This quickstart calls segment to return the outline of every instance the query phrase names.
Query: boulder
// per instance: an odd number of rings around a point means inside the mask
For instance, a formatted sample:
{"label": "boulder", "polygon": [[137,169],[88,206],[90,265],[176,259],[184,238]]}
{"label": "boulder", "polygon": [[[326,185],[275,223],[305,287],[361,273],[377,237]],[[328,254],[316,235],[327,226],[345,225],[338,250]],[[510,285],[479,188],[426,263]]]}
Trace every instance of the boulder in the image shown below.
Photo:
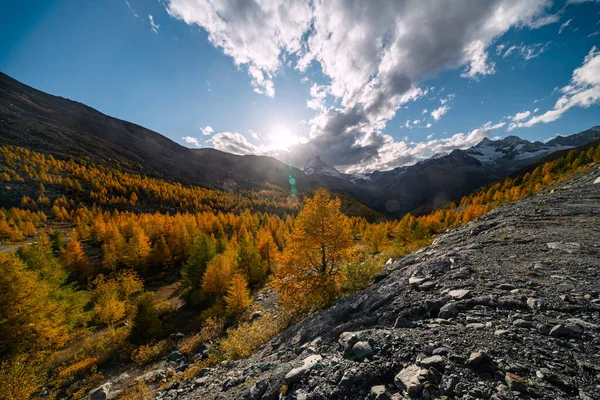
{"label": "boulder", "polygon": [[428,357],[420,361],[420,365],[425,368],[433,367],[439,371],[444,371],[445,369],[445,362],[443,358],[439,355],[433,355],[435,356]]}
{"label": "boulder", "polygon": [[359,359],[366,357],[371,354],[373,350],[370,344],[366,341],[360,341],[356,343],[355,343],[353,347],[352,348],[352,353]]}
{"label": "boulder", "polygon": [[290,385],[297,382],[312,368],[319,362],[323,359],[321,355],[311,355],[303,360],[303,365],[295,368],[290,371],[286,374],[285,379],[286,384]]}
{"label": "boulder", "polygon": [[447,319],[452,318],[457,316],[459,312],[456,306],[451,303],[449,303],[441,307],[439,312],[438,315],[439,318]]}
{"label": "boulder", "polygon": [[423,387],[423,384],[426,378],[427,374],[427,370],[422,368],[417,365],[412,365],[403,369],[395,376],[394,381],[395,385],[400,389],[406,392],[410,396],[414,396],[419,395]]}

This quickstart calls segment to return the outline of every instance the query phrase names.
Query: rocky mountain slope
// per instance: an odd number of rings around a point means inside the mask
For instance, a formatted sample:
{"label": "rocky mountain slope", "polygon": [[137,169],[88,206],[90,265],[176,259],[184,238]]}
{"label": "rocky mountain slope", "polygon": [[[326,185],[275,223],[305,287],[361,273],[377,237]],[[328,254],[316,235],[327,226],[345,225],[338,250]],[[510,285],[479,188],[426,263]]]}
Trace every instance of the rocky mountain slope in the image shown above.
{"label": "rocky mountain slope", "polygon": [[[438,236],[430,246],[398,260],[389,260],[384,273],[372,287],[290,327],[247,359],[203,370],[192,380],[172,383],[157,396],[161,399],[375,399],[428,398],[495,399],[532,398],[555,399],[598,399],[600,391],[600,228],[600,169],[597,164],[589,172],[558,188],[499,208],[465,226]],[[187,361],[170,357],[143,379],[158,381]]]}
{"label": "rocky mountain slope", "polygon": [[310,168],[305,168],[304,172],[312,177],[326,187],[351,193],[360,201],[379,211],[398,216],[406,213],[421,214],[440,208],[484,185],[503,178],[535,162],[552,153],[584,145],[600,138],[600,125],[583,132],[565,137],[558,137],[545,143],[527,141],[512,135],[500,140],[484,139],[477,145],[465,150],[457,149],[448,154],[435,156],[411,166],[397,168],[389,171],[377,171],[362,175],[334,174],[330,172],[333,168],[321,161]]}

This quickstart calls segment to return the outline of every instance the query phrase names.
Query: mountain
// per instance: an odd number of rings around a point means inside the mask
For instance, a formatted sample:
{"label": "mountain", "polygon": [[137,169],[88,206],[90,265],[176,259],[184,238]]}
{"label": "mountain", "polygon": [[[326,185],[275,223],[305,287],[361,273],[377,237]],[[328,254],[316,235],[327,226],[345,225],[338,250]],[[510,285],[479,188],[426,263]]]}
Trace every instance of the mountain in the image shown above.
{"label": "mountain", "polygon": [[378,211],[397,217],[407,212],[420,214],[445,205],[482,186],[502,178],[554,152],[579,146],[600,137],[600,126],[571,136],[555,138],[546,143],[527,141],[512,135],[501,140],[485,140],[468,150],[455,150],[448,154],[437,154],[431,158],[410,166],[358,175],[345,174],[328,165],[317,156],[308,161],[303,171],[271,157],[249,155],[241,156],[210,149],[189,149],[155,132],[135,124],[107,116],[83,104],[39,91],[0,73],[0,145],[15,145],[65,158],[86,157],[95,162],[113,163],[124,169],[174,181],[225,190],[267,189],[274,186],[287,191],[311,189],[319,185],[343,195],[350,202],[357,200]]}
{"label": "mountain", "polygon": [[23,84],[0,72],[0,145],[15,145],[65,158],[76,157],[87,157],[96,162],[118,162],[121,167],[163,178],[191,184],[228,190],[235,189],[259,189],[274,185],[286,190],[290,189],[289,177],[293,176],[299,189],[312,185],[300,170],[270,157],[233,155],[213,149],[189,149],[155,132],[135,124],[107,116],[83,104],[60,97],[47,94]]}
{"label": "mountain", "polygon": [[484,139],[477,145],[465,150],[456,149],[448,154],[437,154],[433,157],[410,166],[402,167],[387,171],[376,171],[363,175],[332,174],[326,171],[337,171],[319,159],[317,172],[311,172],[311,176],[324,186],[336,190],[343,190],[375,210],[398,216],[410,212],[417,215],[442,207],[482,186],[503,178],[553,153],[581,146],[600,138],[600,125],[577,134],[564,137],[560,136],[544,143],[538,141],[532,142],[512,136],[497,140]]}
{"label": "mountain", "polygon": [[596,399],[600,345],[600,299],[597,284],[600,274],[598,265],[600,233],[598,229],[600,170],[592,167],[587,173],[555,190],[547,191],[512,204],[507,204],[462,227],[437,236],[430,246],[400,259],[389,259],[384,271],[370,287],[292,325],[246,359],[202,369],[198,375],[161,390],[157,398],[200,399],[278,399],[282,394],[291,399],[401,399],[416,398],[506,399],[525,398],[552,399]]}

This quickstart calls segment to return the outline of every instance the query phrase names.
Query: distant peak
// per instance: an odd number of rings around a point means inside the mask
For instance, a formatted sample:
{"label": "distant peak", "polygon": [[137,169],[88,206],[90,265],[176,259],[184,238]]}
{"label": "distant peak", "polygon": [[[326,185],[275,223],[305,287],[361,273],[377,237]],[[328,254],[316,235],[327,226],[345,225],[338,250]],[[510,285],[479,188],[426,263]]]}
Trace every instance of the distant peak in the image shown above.
{"label": "distant peak", "polygon": [[344,176],[333,167],[325,163],[320,157],[320,155],[316,155],[308,160],[303,170],[306,175],[327,176],[331,176],[341,178]]}

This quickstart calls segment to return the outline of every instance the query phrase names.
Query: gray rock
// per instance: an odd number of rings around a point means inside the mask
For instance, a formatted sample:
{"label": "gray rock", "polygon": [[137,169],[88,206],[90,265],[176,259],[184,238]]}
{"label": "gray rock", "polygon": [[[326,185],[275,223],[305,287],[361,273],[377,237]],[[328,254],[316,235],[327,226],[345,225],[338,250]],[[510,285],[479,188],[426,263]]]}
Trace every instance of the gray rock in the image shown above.
{"label": "gray rock", "polygon": [[249,400],[260,400],[266,391],[268,387],[268,383],[266,380],[262,380],[255,383],[250,389],[248,395]]}
{"label": "gray rock", "polygon": [[452,290],[447,294],[451,297],[457,300],[459,300],[464,299],[470,297],[471,290],[462,289],[458,289],[456,290]]}
{"label": "gray rock", "polygon": [[551,249],[561,250],[571,254],[579,251],[581,247],[581,243],[571,242],[564,242],[560,241],[562,242],[555,242],[547,243],[547,247]]}
{"label": "gray rock", "polygon": [[410,277],[409,280],[409,285],[414,286],[418,286],[425,282],[429,280],[429,278],[423,277]]}
{"label": "gray rock", "polygon": [[355,343],[352,349],[353,354],[358,358],[361,359],[369,355],[373,352],[373,350],[371,346],[368,342],[364,341],[360,341],[356,343]]}
{"label": "gray rock", "polygon": [[166,376],[165,371],[158,369],[160,370],[156,370],[150,371],[137,378],[142,380],[146,383],[155,383],[160,381],[166,378]]}
{"label": "gray rock", "polygon": [[91,391],[90,392],[90,400],[106,400],[110,393],[110,390],[112,385],[109,381],[101,386],[96,388]]}
{"label": "gray rock", "polygon": [[486,352],[482,351],[477,351],[479,352],[474,352],[470,354],[469,358],[466,363],[469,367],[475,368],[489,363],[493,360],[492,359]]}
{"label": "gray rock", "polygon": [[562,337],[569,336],[578,335],[582,333],[584,329],[580,325],[576,324],[569,324],[565,325],[559,324],[552,328],[549,334],[554,337]]}
{"label": "gray rock", "polygon": [[517,319],[513,321],[512,325],[519,328],[523,328],[527,329],[531,327],[532,325],[532,323],[528,321],[526,321],[522,319]]}
{"label": "gray rock", "polygon": [[428,370],[427,379],[431,382],[436,385],[438,385],[442,382],[443,376],[443,374],[437,369],[431,366]]}
{"label": "gray rock", "polygon": [[440,308],[440,310],[438,316],[440,318],[447,319],[452,318],[457,316],[459,312],[456,306],[451,303],[449,303]]}
{"label": "gray rock", "polygon": [[483,329],[487,326],[485,324],[481,323],[468,323],[466,326],[467,329],[475,329],[480,330],[478,329]]}
{"label": "gray rock", "polygon": [[371,400],[390,400],[391,398],[384,385],[379,385],[371,387],[370,393],[368,399]]}
{"label": "gray rock", "polygon": [[541,323],[537,325],[537,331],[543,335],[550,335],[550,332],[552,328],[550,325]]}
{"label": "gray rock", "polygon": [[439,355],[435,355],[424,359],[420,361],[420,365],[425,368],[433,367],[442,372],[445,370],[445,362],[443,358]]}
{"label": "gray rock", "polygon": [[415,396],[420,393],[423,387],[423,382],[425,381],[427,374],[427,370],[423,369],[416,365],[412,365],[403,369],[395,376],[394,381],[395,385],[400,389],[405,391],[409,396]]}
{"label": "gray rock", "polygon": [[338,342],[345,350],[349,349],[359,340],[359,336],[360,332],[343,332],[339,337]]}
{"label": "gray rock", "polygon": [[285,377],[285,382],[289,385],[297,382],[312,368],[319,362],[323,359],[321,355],[311,355],[303,360],[303,365],[295,368],[288,372]]}
{"label": "gray rock", "polygon": [[419,284],[419,289],[425,291],[431,289],[436,286],[436,283],[432,281],[427,281],[420,285]]}
{"label": "gray rock", "polygon": [[530,309],[535,310],[537,310],[541,308],[541,302],[539,299],[533,298],[531,298],[531,297],[527,299],[527,305]]}

